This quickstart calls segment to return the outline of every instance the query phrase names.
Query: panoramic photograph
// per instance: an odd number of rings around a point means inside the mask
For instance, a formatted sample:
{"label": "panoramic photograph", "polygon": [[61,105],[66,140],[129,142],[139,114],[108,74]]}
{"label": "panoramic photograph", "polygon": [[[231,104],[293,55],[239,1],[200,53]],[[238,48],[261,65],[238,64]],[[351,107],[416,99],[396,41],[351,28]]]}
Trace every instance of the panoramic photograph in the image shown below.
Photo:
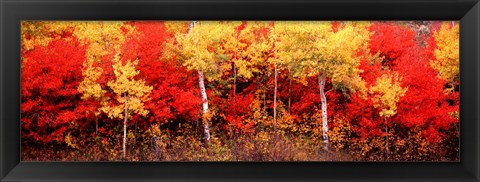
{"label": "panoramic photograph", "polygon": [[459,21],[203,21],[21,21],[21,89],[21,161],[124,161],[129,162],[198,161],[257,162],[280,161],[315,161],[324,162],[347,161],[383,162],[387,161],[404,162],[430,161],[437,162],[459,162],[460,113]]}

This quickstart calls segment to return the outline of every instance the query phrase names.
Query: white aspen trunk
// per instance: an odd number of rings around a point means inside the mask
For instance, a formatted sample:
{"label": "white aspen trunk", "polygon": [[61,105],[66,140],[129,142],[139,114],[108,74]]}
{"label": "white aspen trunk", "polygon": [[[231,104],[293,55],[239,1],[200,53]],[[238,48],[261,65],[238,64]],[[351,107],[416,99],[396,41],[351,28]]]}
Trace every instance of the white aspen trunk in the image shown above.
{"label": "white aspen trunk", "polygon": [[[208,100],[205,87],[204,80],[204,76],[202,71],[198,71],[199,79],[199,86],[201,91],[202,103],[203,113],[204,115],[207,114],[208,110]],[[210,133],[208,121],[203,121],[204,123],[204,133],[206,142],[209,143],[210,139]]]}
{"label": "white aspen trunk", "polygon": [[[202,71],[198,70],[199,80],[199,85],[201,93],[202,101],[203,115],[207,115],[206,114],[208,111],[208,101],[205,87],[204,80],[204,76]],[[203,121],[204,123],[204,132],[206,143],[208,144],[210,140],[210,131],[208,121]],[[189,31],[196,26],[197,21],[192,21],[191,25],[190,23]]]}
{"label": "white aspen trunk", "polygon": [[388,128],[386,115],[384,115],[385,128],[386,136],[386,148],[385,152],[386,156],[386,160],[390,159],[389,158],[389,153],[388,155],[389,151],[389,146],[388,141],[389,143],[388,134]]}
{"label": "white aspen trunk", "polygon": [[325,93],[324,89],[325,87],[326,78],[325,71],[320,71],[319,73],[318,80],[319,84],[321,101],[322,117],[322,132],[324,148],[326,150],[328,150],[329,146],[328,129],[327,110],[327,105]]}
{"label": "white aspen trunk", "polygon": [[289,92],[288,107],[288,111],[290,115],[291,112],[291,97],[292,83],[292,77],[290,73],[289,84]]}
{"label": "white aspen trunk", "polygon": [[275,80],[274,97],[274,130],[276,130],[276,126],[277,114],[276,109],[277,93],[277,68],[275,64],[274,76]]}
{"label": "white aspen trunk", "polygon": [[237,78],[236,67],[235,63],[233,64],[234,74],[234,84],[233,88],[234,92],[234,104],[235,102],[234,107],[234,114],[236,118],[236,82]]}
{"label": "white aspen trunk", "polygon": [[123,157],[125,160],[126,154],[126,130],[127,114],[127,107],[125,104],[124,111],[124,123],[123,138]]}

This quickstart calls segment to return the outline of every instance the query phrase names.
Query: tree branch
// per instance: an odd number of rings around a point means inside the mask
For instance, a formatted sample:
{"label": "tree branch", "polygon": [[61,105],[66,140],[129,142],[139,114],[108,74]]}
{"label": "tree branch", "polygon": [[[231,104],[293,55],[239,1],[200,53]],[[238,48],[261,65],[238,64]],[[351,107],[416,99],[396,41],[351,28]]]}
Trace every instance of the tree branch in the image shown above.
{"label": "tree branch", "polygon": [[333,88],[325,92],[325,95],[329,93],[331,91],[336,89]]}

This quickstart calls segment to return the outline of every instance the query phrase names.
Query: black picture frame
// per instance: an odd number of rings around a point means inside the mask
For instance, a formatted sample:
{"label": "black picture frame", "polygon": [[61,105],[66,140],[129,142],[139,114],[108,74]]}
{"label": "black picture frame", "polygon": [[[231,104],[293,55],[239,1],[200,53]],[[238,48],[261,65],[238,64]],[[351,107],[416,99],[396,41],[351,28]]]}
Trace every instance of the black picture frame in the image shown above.
{"label": "black picture frame", "polygon": [[[480,181],[479,138],[480,129],[479,121],[480,87],[479,80],[480,66],[480,4],[478,0],[335,0],[192,0],[117,0],[113,1],[103,0],[0,0],[0,38],[1,44],[0,59],[0,181],[180,181],[435,181],[476,182]],[[20,162],[20,20],[156,20],[166,20],[343,20],[460,20],[460,58],[461,62],[460,91],[460,120],[461,124],[460,162],[157,162]]]}

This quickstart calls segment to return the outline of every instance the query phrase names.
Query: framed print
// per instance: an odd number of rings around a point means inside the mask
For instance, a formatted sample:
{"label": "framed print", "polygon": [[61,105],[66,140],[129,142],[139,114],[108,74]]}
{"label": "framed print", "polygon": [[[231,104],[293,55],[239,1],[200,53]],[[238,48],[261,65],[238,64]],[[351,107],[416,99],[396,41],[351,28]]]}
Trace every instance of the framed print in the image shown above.
{"label": "framed print", "polygon": [[479,5],[477,0],[453,1],[337,1],[160,1],[20,1],[1,1],[1,37],[0,152],[1,181],[116,181],[120,180],[143,181],[202,181],[206,180],[239,181],[283,180],[288,181],[439,181],[479,181],[478,109],[479,103]]}
{"label": "framed print", "polygon": [[459,21],[204,21],[21,21],[21,32],[21,155],[22,161],[90,161],[94,162],[105,161],[250,161],[254,162],[277,161],[392,161],[409,162],[418,161],[459,162]]}

